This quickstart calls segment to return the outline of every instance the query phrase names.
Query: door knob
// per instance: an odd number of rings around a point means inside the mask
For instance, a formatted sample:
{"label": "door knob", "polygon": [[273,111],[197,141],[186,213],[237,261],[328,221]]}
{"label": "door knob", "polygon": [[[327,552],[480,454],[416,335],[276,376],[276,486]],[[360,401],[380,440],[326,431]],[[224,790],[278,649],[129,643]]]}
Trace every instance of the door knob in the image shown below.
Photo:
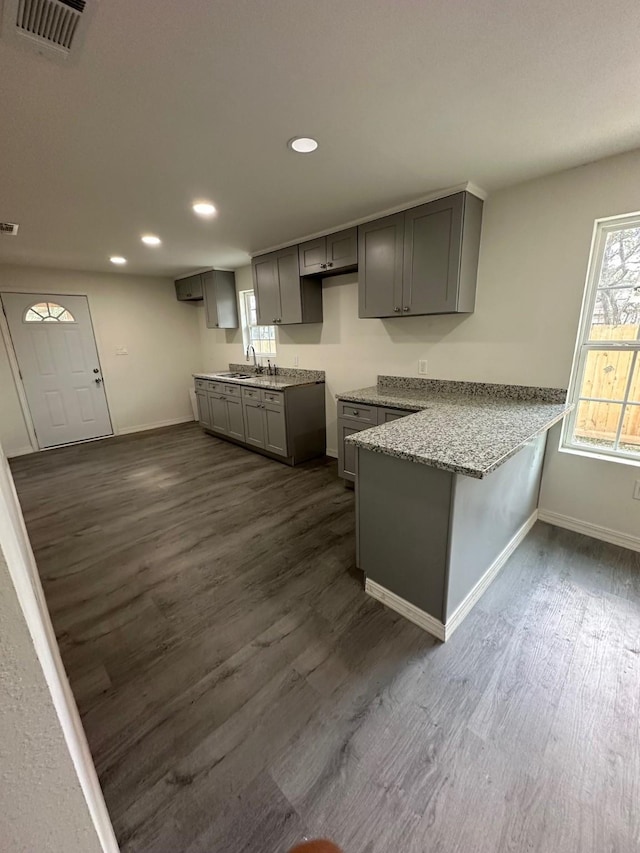
{"label": "door knob", "polygon": [[98,385],[102,383],[102,378],[96,378],[95,381],[96,384]]}

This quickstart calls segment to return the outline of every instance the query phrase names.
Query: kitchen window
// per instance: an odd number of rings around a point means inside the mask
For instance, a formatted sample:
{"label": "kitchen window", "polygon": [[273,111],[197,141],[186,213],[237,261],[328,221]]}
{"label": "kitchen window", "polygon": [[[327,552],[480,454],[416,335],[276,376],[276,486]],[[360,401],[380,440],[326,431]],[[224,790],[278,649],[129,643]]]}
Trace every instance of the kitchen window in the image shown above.
{"label": "kitchen window", "polygon": [[619,459],[640,462],[640,213],[629,216],[616,217],[596,222],[579,332],[570,386],[570,398],[577,406],[564,423],[562,446],[567,449]]}
{"label": "kitchen window", "polygon": [[243,339],[245,353],[249,346],[253,346],[257,357],[276,357],[276,337],[275,326],[271,325],[267,326],[257,324],[257,313],[255,295],[253,289],[239,293]]}

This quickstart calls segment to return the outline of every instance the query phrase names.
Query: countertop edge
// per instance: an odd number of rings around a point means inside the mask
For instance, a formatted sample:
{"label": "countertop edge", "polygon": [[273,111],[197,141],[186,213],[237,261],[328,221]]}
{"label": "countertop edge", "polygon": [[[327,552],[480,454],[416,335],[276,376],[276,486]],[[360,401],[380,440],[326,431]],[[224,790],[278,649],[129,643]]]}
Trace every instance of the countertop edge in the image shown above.
{"label": "countertop edge", "polygon": [[[358,432],[344,439],[347,443],[355,445],[359,449],[393,457],[414,463],[428,466],[477,479],[482,479],[492,473],[520,450],[530,441],[548,430],[562,419],[574,408],[574,404],[565,404],[565,408],[524,438],[514,447],[509,450],[485,468],[473,467],[445,462],[434,457],[420,456],[409,452],[381,447],[376,447],[362,442]],[[423,410],[418,410],[413,414],[418,414]],[[535,401],[521,401],[526,403]]]}

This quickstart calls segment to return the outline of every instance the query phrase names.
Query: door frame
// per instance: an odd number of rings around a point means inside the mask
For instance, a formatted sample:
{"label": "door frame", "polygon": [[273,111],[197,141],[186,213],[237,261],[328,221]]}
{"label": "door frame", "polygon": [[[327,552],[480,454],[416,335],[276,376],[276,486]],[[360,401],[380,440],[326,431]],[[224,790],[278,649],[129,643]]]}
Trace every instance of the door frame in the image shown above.
{"label": "door frame", "polygon": [[20,295],[39,294],[45,294],[52,297],[57,296],[83,296],[87,301],[87,306],[101,374],[104,378],[100,356],[99,344],[93,320],[89,295],[85,293],[67,293],[58,291],[54,293],[46,290],[14,290],[2,289],[0,293],[0,336],[4,343],[20,405],[23,418],[33,452],[40,452],[57,449],[58,447],[76,445],[104,439],[117,435],[117,430],[111,413],[107,384],[103,381],[105,399],[111,427],[111,435],[77,441],[48,448],[43,448],[39,446],[15,350],[2,300],[3,295],[16,294]]}

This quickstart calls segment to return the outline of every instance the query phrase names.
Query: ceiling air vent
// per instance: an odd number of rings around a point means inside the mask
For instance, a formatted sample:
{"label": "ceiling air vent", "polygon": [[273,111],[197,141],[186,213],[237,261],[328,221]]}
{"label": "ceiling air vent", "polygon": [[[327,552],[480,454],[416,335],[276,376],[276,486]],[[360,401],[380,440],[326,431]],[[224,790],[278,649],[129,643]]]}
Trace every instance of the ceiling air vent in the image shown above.
{"label": "ceiling air vent", "polygon": [[19,227],[19,225],[15,223],[0,222],[0,235],[17,235]]}
{"label": "ceiling air vent", "polygon": [[4,0],[3,17],[3,38],[16,42],[42,53],[62,59],[66,59],[77,52],[88,22],[88,17],[97,0]]}

